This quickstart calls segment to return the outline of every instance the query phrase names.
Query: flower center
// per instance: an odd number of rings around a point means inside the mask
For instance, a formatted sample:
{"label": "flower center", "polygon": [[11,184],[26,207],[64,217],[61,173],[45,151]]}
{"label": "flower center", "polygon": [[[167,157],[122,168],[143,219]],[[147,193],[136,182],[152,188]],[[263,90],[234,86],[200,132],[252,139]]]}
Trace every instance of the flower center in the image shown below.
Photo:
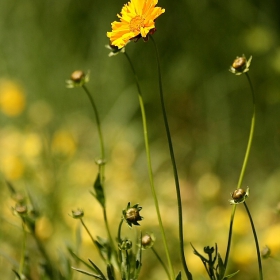
{"label": "flower center", "polygon": [[144,26],[144,19],[140,16],[138,15],[132,19],[131,20],[129,24],[130,29],[132,32],[136,32],[136,31],[140,32],[140,28]]}

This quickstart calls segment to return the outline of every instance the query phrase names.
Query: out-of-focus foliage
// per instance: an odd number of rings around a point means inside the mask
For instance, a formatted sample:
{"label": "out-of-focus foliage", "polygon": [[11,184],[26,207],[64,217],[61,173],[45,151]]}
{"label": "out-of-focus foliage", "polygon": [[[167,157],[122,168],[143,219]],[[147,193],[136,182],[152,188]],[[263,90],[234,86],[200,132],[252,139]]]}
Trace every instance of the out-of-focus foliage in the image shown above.
{"label": "out-of-focus foliage", "polygon": [[[0,270],[2,279],[13,279],[12,268],[19,262],[22,233],[20,221],[10,210],[14,204],[4,180],[11,181],[20,191],[30,193],[41,213],[36,230],[54,259],[59,259],[59,254],[67,254],[67,244],[75,244],[76,221],[69,216],[71,210],[82,207],[85,213],[85,218],[94,236],[105,236],[101,209],[89,193],[97,173],[96,159],[100,155],[95,123],[89,102],[81,89],[66,89],[65,82],[73,71],[79,69],[90,70],[90,81],[87,86],[93,94],[101,116],[106,148],[106,189],[109,217],[113,232],[117,231],[118,222],[128,201],[141,204],[144,219],[140,226],[145,231],[154,232],[160,245],[160,237],[148,181],[140,115],[136,89],[131,71],[122,54],[108,58],[106,33],[124,1],[105,1],[97,0],[31,1],[1,0],[0,9],[0,205],[1,215],[0,238]],[[202,264],[192,252],[189,241],[197,248],[218,243],[222,256],[226,249],[227,232],[231,209],[228,202],[231,192],[236,186],[247,142],[252,111],[250,90],[245,78],[232,75],[228,69],[234,58],[243,54],[253,57],[250,69],[250,76],[256,92],[257,114],[255,136],[243,187],[250,186],[250,193],[248,200],[258,233],[261,247],[268,245],[274,257],[280,256],[280,218],[276,210],[280,195],[279,183],[280,179],[280,49],[279,38],[280,28],[280,1],[209,1],[181,0],[175,1],[160,0],[160,4],[166,11],[156,22],[157,31],[154,35],[161,57],[164,91],[181,182],[184,211],[186,254],[190,269],[194,275],[205,275]],[[172,248],[177,246],[177,215],[175,191],[158,98],[158,86],[155,55],[152,44],[140,42],[127,44],[126,50],[131,56],[139,77],[147,110],[153,164],[161,209]],[[240,269],[239,279],[256,279],[257,267],[254,243],[248,219],[243,208],[239,207],[236,215],[232,253],[230,257],[232,271]],[[144,255],[142,275],[157,280],[166,277],[154,257],[148,250]],[[270,258],[264,261],[264,273],[267,280],[273,279],[280,274],[279,263]],[[82,232],[83,244],[80,254],[93,259],[98,257],[95,249],[86,233]],[[29,247],[31,263],[35,245],[30,241]],[[176,248],[173,261],[179,263]]]}

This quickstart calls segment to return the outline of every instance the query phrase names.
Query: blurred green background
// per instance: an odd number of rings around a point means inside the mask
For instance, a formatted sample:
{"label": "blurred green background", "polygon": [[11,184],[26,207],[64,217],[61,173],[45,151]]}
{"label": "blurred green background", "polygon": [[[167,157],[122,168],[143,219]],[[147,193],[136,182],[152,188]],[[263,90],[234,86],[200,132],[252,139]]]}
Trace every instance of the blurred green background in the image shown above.
{"label": "blurred green background", "polygon": [[[75,233],[79,223],[68,215],[78,207],[85,209],[85,220],[95,236],[105,236],[101,209],[89,192],[97,172],[95,160],[100,154],[93,112],[85,94],[81,88],[68,90],[64,83],[75,69],[90,70],[89,88],[99,109],[106,148],[106,191],[111,231],[116,232],[121,213],[129,201],[143,206],[141,227],[143,231],[155,232],[158,242],[155,246],[160,253],[162,245],[149,185],[137,92],[132,73],[124,56],[108,57],[106,33],[124,4],[122,0],[106,1],[97,0],[31,1],[2,0],[0,4],[0,188],[1,192],[0,269],[3,279],[14,279],[12,268],[19,262],[22,233],[19,218],[13,215],[11,209],[14,204],[4,180],[9,180],[20,191],[30,193],[41,213],[37,231],[53,258],[58,260],[60,255],[66,254],[66,244],[75,244]],[[218,244],[222,257],[225,253],[231,208],[228,200],[237,183],[247,143],[252,113],[251,90],[245,76],[235,76],[227,70],[236,56],[253,56],[249,73],[256,93],[257,111],[255,137],[242,188],[250,187],[251,194],[248,203],[255,221],[261,247],[270,246],[274,257],[280,258],[280,221],[279,217],[280,187],[280,53],[279,36],[280,28],[280,1],[227,1],[161,0],[158,5],[167,10],[156,22],[157,32],[153,35],[159,47],[165,97],[181,183],[184,208],[184,219],[187,261],[196,279],[206,279],[203,265],[192,253],[190,242],[201,252],[206,245]],[[140,40],[127,45],[126,50],[134,63],[142,89],[146,107],[156,185],[163,217],[177,270],[181,269],[177,249],[177,215],[175,191],[159,100],[156,59],[153,44]],[[257,266],[253,236],[243,207],[239,207],[236,216],[230,271],[241,270],[236,279],[257,280]],[[164,272],[150,251],[145,251],[142,278],[165,279]],[[280,262],[270,258],[263,263],[266,280],[275,279],[275,275],[280,275]],[[80,253],[83,258],[95,260],[99,257],[85,232],[83,232],[83,246]],[[31,264],[35,245],[30,238],[29,246]],[[81,275],[75,275],[76,279],[87,279]]]}

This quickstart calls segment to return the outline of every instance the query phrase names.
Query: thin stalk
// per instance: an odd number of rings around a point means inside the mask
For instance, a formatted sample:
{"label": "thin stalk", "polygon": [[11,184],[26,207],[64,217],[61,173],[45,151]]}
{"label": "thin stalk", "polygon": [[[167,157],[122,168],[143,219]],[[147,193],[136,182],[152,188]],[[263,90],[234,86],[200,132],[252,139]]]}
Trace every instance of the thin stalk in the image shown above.
{"label": "thin stalk", "polygon": [[170,274],[168,270],[168,269],[163,261],[160,256],[153,247],[151,248],[156,257],[164,269],[167,275],[169,280],[171,280]]}
{"label": "thin stalk", "polygon": [[105,164],[104,166],[105,158],[105,152],[103,136],[101,128],[101,125],[98,112],[94,100],[89,91],[85,85],[82,86],[82,87],[86,93],[89,99],[94,112],[95,117],[96,121],[97,129],[99,137],[100,147],[100,149],[101,163],[98,164],[99,168],[101,184],[103,185],[104,179],[104,174]]}
{"label": "thin stalk", "polygon": [[[98,163],[100,178],[100,182],[103,188],[104,188],[104,184],[105,174],[104,176],[105,170],[105,152],[103,136],[101,128],[101,124],[98,112],[93,98],[89,91],[85,85],[82,86],[82,87],[86,93],[89,100],[93,109],[96,121],[97,129],[99,137],[100,147],[100,152],[101,156],[100,161],[96,162]],[[111,233],[110,228],[108,223],[106,207],[104,205],[103,210],[103,216],[107,233],[109,241],[111,245],[111,247],[116,258],[117,258],[117,254],[114,243]]]}
{"label": "thin stalk", "polygon": [[254,224],[253,220],[248,207],[245,201],[244,204],[244,205],[246,209],[248,216],[250,220],[251,225],[254,237],[256,247],[258,262],[259,272],[259,276],[260,280],[263,280],[263,273],[262,268],[261,255],[259,247],[258,239]]}
{"label": "thin stalk", "polygon": [[25,264],[25,260],[26,248],[26,232],[24,228],[24,223],[22,222],[23,233],[22,248],[21,257],[20,261],[19,272],[18,272],[20,276],[22,276]]}
{"label": "thin stalk", "polygon": [[137,75],[131,60],[126,52],[124,52],[125,55],[129,63],[134,76],[137,87],[138,92],[138,96],[140,107],[142,119],[143,126],[143,130],[145,146],[146,154],[148,169],[149,179],[152,193],[156,210],[159,225],[163,241],[165,252],[167,258],[170,274],[172,275],[172,279],[175,279],[174,269],[172,265],[169,250],[167,245],[167,241],[165,231],[163,225],[161,216],[159,206],[158,200],[154,184],[154,179],[153,175],[151,159],[149,143],[148,138],[147,124],[146,117],[145,108],[142,95],[140,86]]}
{"label": "thin stalk", "polygon": [[[245,154],[238,182],[237,187],[237,189],[241,188],[248,160],[252,144],[252,142],[254,134],[255,122],[256,114],[256,110],[255,95],[253,87],[248,73],[245,73],[250,86],[252,97],[253,107],[253,111],[250,128],[249,137]],[[232,215],[231,215],[229,231],[228,241],[225,259],[225,269],[226,269],[228,261],[230,251],[232,235],[232,231],[234,218],[235,215],[236,205],[233,205]]]}
{"label": "thin stalk", "polygon": [[178,212],[179,234],[180,250],[181,260],[187,279],[191,280],[192,279],[192,275],[189,270],[186,261],[184,250],[184,243],[183,222],[182,205],[180,187],[179,179],[178,174],[175,157],[170,130],[168,122],[163,94],[162,79],[160,66],[160,62],[158,49],[154,39],[151,35],[150,37],[152,42],[153,42],[155,49],[156,53],[158,73],[159,79],[159,86],[160,98],[163,116],[168,143],[170,155],[173,169],[173,173],[175,182],[177,199]]}

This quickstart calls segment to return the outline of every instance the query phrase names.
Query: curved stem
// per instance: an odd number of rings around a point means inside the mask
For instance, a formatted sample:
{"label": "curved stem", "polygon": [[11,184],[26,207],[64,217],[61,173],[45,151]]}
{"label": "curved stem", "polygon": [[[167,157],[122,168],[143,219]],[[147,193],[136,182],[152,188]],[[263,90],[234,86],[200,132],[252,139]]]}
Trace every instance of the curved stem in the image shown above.
{"label": "curved stem", "polygon": [[[241,187],[243,180],[248,160],[252,144],[252,142],[254,134],[256,111],[255,96],[253,87],[248,73],[245,73],[250,86],[252,96],[253,108],[253,112],[251,122],[249,137],[245,154],[242,167],[241,170],[237,186],[237,189]],[[228,241],[226,253],[225,262],[225,269],[226,269],[228,261],[228,259],[230,251],[232,234],[233,223],[235,214],[236,206],[237,205],[233,205],[232,215],[231,215],[229,231]]]}
{"label": "curved stem", "polygon": [[164,99],[163,95],[162,80],[159,58],[159,54],[157,46],[152,36],[150,36],[151,40],[153,43],[155,48],[156,54],[158,71],[159,81],[160,98],[163,115],[164,123],[167,137],[170,155],[173,169],[173,173],[175,182],[177,198],[178,214],[179,231],[180,251],[181,259],[184,270],[186,275],[189,280],[192,279],[192,275],[188,269],[184,252],[184,242],[183,225],[183,221],[182,206],[180,188],[178,173],[176,163],[173,147],[171,135],[170,131],[166,112]]}
{"label": "curved stem", "polygon": [[248,207],[245,201],[244,204],[244,205],[246,209],[248,216],[250,220],[251,225],[253,233],[256,246],[258,262],[259,272],[259,276],[260,280],[263,280],[263,273],[262,268],[261,255],[259,247],[257,234],[255,228],[253,220]]}
{"label": "curved stem", "polygon": [[173,268],[168,247],[165,233],[164,229],[160,212],[159,205],[156,192],[155,189],[154,182],[151,159],[149,143],[148,139],[148,135],[146,117],[145,109],[141,91],[140,86],[136,72],[130,59],[127,53],[125,51],[124,53],[129,63],[134,76],[138,91],[138,97],[141,111],[143,127],[144,138],[146,153],[147,163],[148,167],[149,179],[152,193],[156,210],[157,216],[162,237],[165,251],[169,267],[170,273],[172,275],[172,279],[175,279],[174,269]]}

